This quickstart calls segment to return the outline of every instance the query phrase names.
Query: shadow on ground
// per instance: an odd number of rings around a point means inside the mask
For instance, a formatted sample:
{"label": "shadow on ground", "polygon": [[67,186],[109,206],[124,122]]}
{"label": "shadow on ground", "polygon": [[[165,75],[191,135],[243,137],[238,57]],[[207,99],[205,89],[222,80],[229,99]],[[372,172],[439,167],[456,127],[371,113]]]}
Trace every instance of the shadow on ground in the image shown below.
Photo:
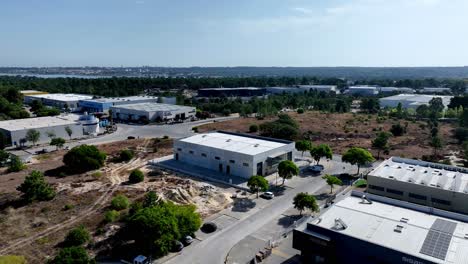
{"label": "shadow on ground", "polygon": [[252,209],[256,206],[256,202],[248,198],[235,198],[233,205],[232,211],[237,212],[247,212]]}
{"label": "shadow on ground", "polygon": [[278,219],[278,224],[285,228],[289,227],[295,223],[295,222],[303,217],[303,215],[295,215],[289,216],[283,215],[282,217]]}

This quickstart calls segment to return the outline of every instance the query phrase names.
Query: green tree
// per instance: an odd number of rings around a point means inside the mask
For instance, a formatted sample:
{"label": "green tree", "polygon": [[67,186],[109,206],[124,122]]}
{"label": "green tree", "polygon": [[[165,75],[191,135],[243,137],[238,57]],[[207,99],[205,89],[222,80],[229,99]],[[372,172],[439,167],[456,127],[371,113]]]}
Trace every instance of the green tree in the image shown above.
{"label": "green tree", "polygon": [[269,185],[268,181],[263,177],[261,176],[255,175],[250,177],[247,183],[248,188],[249,187],[252,192],[256,192],[257,194],[257,199],[259,196],[259,192],[261,191],[265,191],[268,189]]}
{"label": "green tree", "polygon": [[329,145],[325,144],[321,144],[311,148],[310,153],[311,157],[317,162],[317,166],[319,163],[321,158],[324,157],[328,159],[331,159],[333,154],[332,151],[332,150]]}
{"label": "green tree", "polygon": [[376,98],[362,98],[360,106],[361,110],[363,110],[369,113],[374,113],[378,112],[380,107],[379,100]]}
{"label": "green tree", "polygon": [[128,208],[130,204],[128,199],[126,196],[119,194],[112,199],[111,203],[111,207],[114,209],[119,211]]}
{"label": "green tree", "polygon": [[106,212],[104,216],[104,222],[106,223],[110,223],[114,222],[118,220],[120,216],[120,213],[118,211],[114,210],[110,210]]}
{"label": "green tree", "polygon": [[71,137],[73,133],[73,130],[68,126],[67,126],[64,128],[66,132],[69,137],[70,141],[71,139]]}
{"label": "green tree", "polygon": [[294,176],[298,175],[299,173],[299,169],[292,161],[288,160],[283,160],[285,161],[281,161],[278,166],[278,172],[279,176],[283,179],[282,185],[284,185],[285,179],[290,179]]}
{"label": "green tree", "polygon": [[156,192],[154,191],[149,191],[149,192],[145,194],[145,195],[143,203],[143,207],[147,207],[156,206],[158,204],[159,198]]}
{"label": "green tree", "polygon": [[65,143],[65,140],[63,138],[57,137],[59,138],[55,137],[51,139],[50,145],[56,146],[57,150],[63,147]]}
{"label": "green tree", "polygon": [[303,156],[305,151],[307,151],[311,150],[312,146],[311,142],[308,140],[300,140],[295,143],[295,146],[297,150],[302,152],[302,156]]}
{"label": "green tree", "polygon": [[389,146],[388,145],[388,141],[391,135],[390,133],[384,132],[380,132],[376,135],[378,136],[372,141],[372,147],[376,149],[377,149],[378,153],[377,158],[378,161],[380,158],[380,152],[388,150]]}
{"label": "green tree", "polygon": [[122,149],[119,155],[119,157],[120,161],[125,162],[129,161],[134,158],[134,153],[133,151],[128,149],[124,149],[123,151]]}
{"label": "green tree", "polygon": [[459,123],[461,127],[466,127],[464,128],[468,127],[468,108],[465,109],[464,108],[459,118]]}
{"label": "green tree", "polygon": [[67,247],[80,246],[81,246],[90,241],[91,237],[89,232],[84,226],[80,226],[73,229],[67,234],[65,238],[64,243]]}
{"label": "green tree", "polygon": [[437,157],[438,153],[438,150],[442,149],[443,145],[442,139],[437,135],[431,138],[430,146],[433,148],[433,156],[436,157]]}
{"label": "green tree", "polygon": [[132,171],[129,176],[129,182],[134,184],[137,183],[144,181],[144,175],[142,171],[138,169],[136,169]]}
{"label": "green tree", "polygon": [[11,155],[10,160],[8,167],[8,172],[18,172],[26,168],[26,167],[19,157],[15,155]]}
{"label": "green tree", "polygon": [[438,117],[444,109],[445,107],[441,98],[439,97],[433,97],[429,102],[429,108],[432,113]]}
{"label": "green tree", "polygon": [[367,163],[372,162],[375,160],[370,152],[364,149],[356,147],[351,147],[353,148],[348,149],[342,157],[342,161],[353,165],[357,165],[358,169],[357,174],[359,174],[359,171],[361,166],[366,164]]}
{"label": "green tree", "polygon": [[255,133],[257,132],[259,128],[257,124],[251,124],[249,127],[249,132],[251,133]]}
{"label": "green tree", "polygon": [[28,202],[32,202],[37,200],[41,201],[45,201],[52,200],[56,194],[53,188],[46,182],[42,173],[38,171],[32,171],[25,179],[21,185],[17,187],[17,190],[23,193],[23,199]]}
{"label": "green tree", "polygon": [[427,118],[429,115],[430,110],[428,106],[424,104],[419,106],[416,109],[416,115],[420,118]]}
{"label": "green tree", "polygon": [[80,173],[101,168],[104,164],[106,157],[106,155],[98,150],[97,147],[90,145],[81,145],[73,148],[64,155],[63,161],[68,170],[74,173]]}
{"label": "green tree", "polygon": [[406,133],[406,128],[399,123],[395,124],[393,124],[390,130],[391,134],[396,137],[401,136]]}
{"label": "green tree", "polygon": [[342,185],[342,181],[337,177],[332,175],[327,174],[322,177],[322,178],[326,180],[327,184],[330,186],[331,190],[330,189],[330,194],[333,193],[333,189],[334,185]]}
{"label": "green tree", "polygon": [[10,157],[10,154],[2,149],[0,149],[0,166],[4,166]]}
{"label": "green tree", "polygon": [[300,211],[300,215],[302,215],[303,210],[308,209],[312,212],[318,212],[320,209],[314,196],[309,194],[306,192],[297,193],[293,200],[294,208],[298,209]]}
{"label": "green tree", "polygon": [[40,136],[40,132],[34,129],[31,129],[27,131],[25,138],[26,140],[31,142],[34,146],[39,140]]}
{"label": "green tree", "polygon": [[92,259],[91,259],[86,251],[83,247],[68,247],[60,250],[56,257],[49,262],[52,264],[93,264],[96,262]]}

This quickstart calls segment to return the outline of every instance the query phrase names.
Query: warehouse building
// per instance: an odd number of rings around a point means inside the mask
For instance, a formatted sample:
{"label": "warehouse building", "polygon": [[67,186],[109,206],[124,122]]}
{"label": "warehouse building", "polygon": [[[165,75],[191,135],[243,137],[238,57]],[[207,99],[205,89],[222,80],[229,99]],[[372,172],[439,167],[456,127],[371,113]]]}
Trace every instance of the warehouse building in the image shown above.
{"label": "warehouse building", "polygon": [[379,91],[379,88],[375,86],[351,86],[347,89],[346,93],[351,95],[362,96],[373,96],[378,95]]}
{"label": "warehouse building", "polygon": [[159,122],[185,120],[194,118],[196,114],[196,107],[154,103],[140,103],[138,104],[132,104],[113,106],[110,109],[112,112],[113,119],[117,121],[125,121],[146,123],[149,122]]}
{"label": "warehouse building", "polygon": [[150,96],[131,96],[129,97],[103,98],[84,100],[80,100],[79,103],[82,111],[86,111],[92,113],[102,113],[107,112],[113,106],[133,104],[144,103],[151,103],[151,102],[155,103],[158,101],[158,97]]}
{"label": "warehouse building", "polygon": [[367,178],[368,182],[368,192],[379,195],[410,202],[450,211],[468,214],[468,169],[452,166],[415,160],[393,157],[386,160],[368,174]]}
{"label": "warehouse building", "polygon": [[[99,132],[98,121],[87,116],[83,117],[75,114],[68,114],[66,115],[41,117],[0,121],[0,134],[2,132],[11,146],[21,146],[30,145],[32,142],[27,142],[25,138],[28,131],[33,129],[39,132],[40,136],[37,144],[46,143],[50,142],[49,134],[53,133],[56,137],[60,137],[66,139],[82,138],[85,133],[93,134]],[[72,131],[71,136],[68,135],[68,128]]]}
{"label": "warehouse building", "polygon": [[335,264],[348,263],[371,264],[431,264],[435,263],[454,264],[468,263],[468,216],[422,206],[370,194],[363,197],[363,193],[353,191],[351,195],[337,202],[311,221],[300,225],[293,232],[293,248],[300,250],[303,263],[320,263]]}
{"label": "warehouse building", "polygon": [[23,96],[36,95],[48,94],[48,92],[41,91],[35,90],[21,90],[20,92]]}
{"label": "warehouse building", "polygon": [[453,96],[439,96],[435,95],[417,94],[400,94],[397,95],[386,97],[379,99],[381,108],[387,107],[392,108],[396,108],[400,102],[402,107],[408,109],[415,109],[421,105],[429,105],[429,102],[434,98],[441,98],[444,105],[446,108],[450,103]]}
{"label": "warehouse building", "polygon": [[285,87],[267,87],[266,89],[267,93],[272,94],[279,94],[288,93],[292,94],[308,92],[315,91],[328,93],[332,92],[339,93],[336,86],[332,85],[297,85],[299,86]]}
{"label": "warehouse building", "polygon": [[423,93],[432,94],[449,94],[451,93],[451,89],[450,88],[438,87],[425,87],[419,92]]}
{"label": "warehouse building", "polygon": [[65,94],[58,93],[54,94],[42,94],[24,95],[24,103],[30,104],[34,101],[41,101],[43,105],[54,107],[64,110],[68,109],[71,111],[80,111],[79,101],[84,100],[88,100],[94,98],[90,95],[72,94]]}
{"label": "warehouse building", "polygon": [[379,93],[382,94],[402,94],[400,93],[410,94],[415,93],[415,90],[411,88],[405,87],[379,87]]}
{"label": "warehouse building", "polygon": [[178,140],[174,142],[174,156],[175,160],[184,163],[209,169],[225,175],[232,175],[247,179],[254,175],[260,175],[265,176],[276,172],[279,163],[284,160],[292,160],[292,154],[295,148],[294,142],[283,140],[255,136],[243,134],[221,131],[216,132],[200,134]]}
{"label": "warehouse building", "polygon": [[198,97],[206,97],[208,98],[213,97],[217,98],[222,97],[251,97],[256,96],[260,97],[266,95],[266,89],[264,88],[250,87],[239,87],[237,88],[207,88],[199,89],[198,92]]}

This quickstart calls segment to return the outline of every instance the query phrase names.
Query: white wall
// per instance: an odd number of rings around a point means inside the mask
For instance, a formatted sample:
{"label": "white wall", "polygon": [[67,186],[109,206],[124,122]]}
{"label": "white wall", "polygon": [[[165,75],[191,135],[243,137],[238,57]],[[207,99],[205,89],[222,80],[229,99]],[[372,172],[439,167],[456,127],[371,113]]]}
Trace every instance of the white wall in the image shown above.
{"label": "white wall", "polygon": [[[35,144],[49,143],[51,139],[47,135],[47,131],[52,131],[55,133],[56,137],[60,137],[66,139],[64,140],[69,140],[69,137],[65,130],[66,125],[62,125],[60,126],[38,128],[34,129],[40,132],[40,136],[39,141]],[[20,140],[25,137],[28,130],[20,130],[16,131],[13,131],[10,133],[11,137],[11,142],[14,147],[15,143],[19,146],[20,144]],[[83,137],[83,129],[81,125],[77,123],[78,124],[72,124],[68,125],[73,131],[72,135],[72,139],[79,138]],[[26,142],[25,146],[26,145],[31,145],[31,142]]]}

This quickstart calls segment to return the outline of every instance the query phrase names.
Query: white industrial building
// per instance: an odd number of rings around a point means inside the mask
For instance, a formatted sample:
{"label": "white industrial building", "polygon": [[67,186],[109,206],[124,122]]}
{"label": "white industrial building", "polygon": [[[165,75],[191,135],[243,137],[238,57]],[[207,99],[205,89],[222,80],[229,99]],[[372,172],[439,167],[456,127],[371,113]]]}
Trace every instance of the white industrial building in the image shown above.
{"label": "white industrial building", "polygon": [[402,93],[409,94],[415,93],[415,90],[411,88],[405,87],[379,87],[379,93],[382,94]]}
{"label": "white industrial building", "polygon": [[[39,132],[40,136],[37,144],[46,143],[50,142],[49,134],[52,133],[57,137],[68,139],[82,138],[84,134],[95,134],[99,132],[98,119],[93,116],[81,116],[73,114],[65,114],[67,115],[41,117],[33,118],[0,121],[0,133],[4,134],[12,146],[30,145],[32,142],[27,142],[25,138],[28,131],[31,130],[35,130]],[[70,137],[65,129],[70,128],[72,132]]]}
{"label": "white industrial building", "polygon": [[71,111],[80,111],[79,102],[81,100],[88,100],[94,97],[90,95],[72,94],[54,93],[56,94],[30,94],[24,96],[24,103],[30,104],[34,101],[41,101],[44,105],[54,107],[61,109],[68,109]]}
{"label": "white industrial building", "polygon": [[239,177],[248,179],[253,175],[260,175],[265,176],[276,172],[278,164],[284,160],[292,160],[292,154],[295,148],[294,142],[283,140],[275,139],[222,131],[209,133],[199,134],[174,141],[174,159],[179,162],[201,167],[227,175],[233,175]]}
{"label": "white industrial building", "polygon": [[397,107],[400,102],[403,108],[410,108],[415,109],[421,105],[428,105],[430,101],[434,98],[441,98],[444,105],[446,108],[450,104],[450,100],[454,97],[452,96],[439,96],[435,95],[417,94],[401,94],[393,96],[387,97],[379,99],[381,108],[385,108],[386,107],[393,108]]}
{"label": "white industrial building", "polygon": [[285,87],[267,87],[266,89],[267,93],[272,94],[276,94],[289,93],[293,94],[297,93],[301,93],[313,91],[324,92],[328,93],[331,92],[339,93],[339,90],[337,90],[337,86],[333,85],[297,85],[299,86]]}
{"label": "white industrial building", "polygon": [[129,96],[127,97],[120,97],[104,98],[100,98],[85,100],[79,100],[79,104],[82,111],[86,111],[91,113],[100,112],[107,112],[113,106],[133,104],[144,103],[149,103],[151,102],[155,103],[158,101],[158,97],[152,96]]}
{"label": "white industrial building", "polygon": [[139,104],[134,104],[113,106],[109,109],[113,112],[112,113],[114,120],[128,121],[143,122],[165,121],[178,120],[183,120],[187,119],[194,118],[196,114],[196,107],[154,103],[141,103]]}
{"label": "white industrial building", "polygon": [[351,86],[347,89],[346,93],[351,95],[366,96],[373,96],[378,95],[379,91],[379,88],[376,86]]}
{"label": "white industrial building", "polygon": [[440,93],[444,94],[448,94],[451,93],[451,89],[450,88],[440,87],[425,87],[419,92],[423,93],[436,94]]}

